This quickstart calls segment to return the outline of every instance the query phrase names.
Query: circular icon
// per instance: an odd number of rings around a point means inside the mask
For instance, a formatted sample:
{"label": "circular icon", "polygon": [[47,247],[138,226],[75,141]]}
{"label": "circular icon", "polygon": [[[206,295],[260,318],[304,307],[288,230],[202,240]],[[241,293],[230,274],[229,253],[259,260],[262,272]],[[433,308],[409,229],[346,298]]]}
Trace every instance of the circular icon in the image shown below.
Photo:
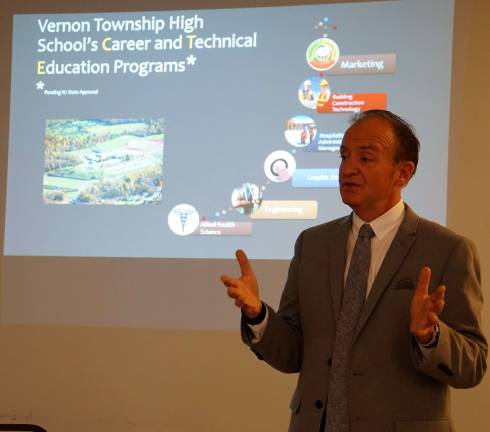
{"label": "circular icon", "polygon": [[289,152],[280,150],[272,153],[267,157],[264,163],[264,170],[266,175],[268,179],[276,183],[284,182],[289,180],[293,175],[295,171],[296,167],[296,162],[293,156]]}
{"label": "circular icon", "polygon": [[313,119],[307,116],[302,115],[298,115],[293,117],[288,120],[285,132],[285,137],[289,144],[300,148],[308,146],[310,143],[314,141],[317,135],[317,127]]}
{"label": "circular icon", "polygon": [[329,82],[324,78],[316,76],[306,79],[300,86],[298,90],[298,98],[302,105],[306,107],[306,108],[315,109],[321,108],[331,98],[331,90]]}
{"label": "circular icon", "polygon": [[234,190],[231,197],[231,201],[232,205],[238,213],[245,214],[250,214],[254,212],[259,209],[262,202],[263,197],[262,192],[258,186],[254,184],[247,182],[236,188]]}
{"label": "circular icon", "polygon": [[186,236],[191,234],[198,228],[200,221],[199,215],[196,209],[192,205],[186,204],[179,204],[174,207],[169,213],[168,218],[168,224],[171,230],[176,234],[182,236]]}
{"label": "circular icon", "polygon": [[320,71],[330,70],[338,61],[340,55],[340,51],[336,42],[328,38],[321,38],[312,42],[307,49],[306,56],[307,63],[314,69]]}

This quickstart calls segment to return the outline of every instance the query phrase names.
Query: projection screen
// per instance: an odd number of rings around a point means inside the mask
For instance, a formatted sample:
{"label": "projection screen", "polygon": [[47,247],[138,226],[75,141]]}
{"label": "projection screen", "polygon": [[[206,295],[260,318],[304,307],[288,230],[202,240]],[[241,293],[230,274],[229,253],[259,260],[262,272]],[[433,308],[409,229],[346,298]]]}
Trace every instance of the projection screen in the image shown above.
{"label": "projection screen", "polygon": [[10,108],[1,321],[7,323],[193,328],[236,328],[237,316],[218,282],[221,272],[238,273],[232,258],[237,247],[247,251],[257,270],[266,300],[277,304],[295,239],[303,229],[347,214],[351,210],[342,204],[338,191],[339,146],[352,115],[373,108],[388,109],[411,121],[422,144],[419,171],[404,192],[404,199],[419,213],[444,225],[446,217],[447,162],[453,2],[418,0],[252,8],[53,14],[16,14],[13,22]]}

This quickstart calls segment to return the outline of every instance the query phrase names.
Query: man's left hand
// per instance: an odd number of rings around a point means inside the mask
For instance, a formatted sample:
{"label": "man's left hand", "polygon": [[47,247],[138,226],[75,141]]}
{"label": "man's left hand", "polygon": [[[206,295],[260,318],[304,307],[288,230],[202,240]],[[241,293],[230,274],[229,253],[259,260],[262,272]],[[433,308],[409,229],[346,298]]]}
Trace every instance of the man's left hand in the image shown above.
{"label": "man's left hand", "polygon": [[418,342],[424,345],[430,342],[439,316],[444,306],[445,286],[441,285],[430,295],[428,291],[431,272],[430,267],[423,267],[419,273],[417,286],[414,293],[411,304],[411,317],[410,332],[414,335]]}

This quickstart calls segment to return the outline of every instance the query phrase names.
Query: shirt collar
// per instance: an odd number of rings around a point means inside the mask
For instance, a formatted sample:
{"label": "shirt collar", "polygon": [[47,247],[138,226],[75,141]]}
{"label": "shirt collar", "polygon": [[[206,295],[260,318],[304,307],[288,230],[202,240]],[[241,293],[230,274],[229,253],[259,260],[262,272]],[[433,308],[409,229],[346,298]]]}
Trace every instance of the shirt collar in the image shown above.
{"label": "shirt collar", "polygon": [[[380,240],[392,230],[398,228],[402,221],[404,216],[405,209],[403,200],[400,200],[398,203],[382,215],[368,223],[374,231],[376,239]],[[367,222],[365,222],[353,211],[352,228],[352,232],[355,238],[357,238],[360,227]]]}

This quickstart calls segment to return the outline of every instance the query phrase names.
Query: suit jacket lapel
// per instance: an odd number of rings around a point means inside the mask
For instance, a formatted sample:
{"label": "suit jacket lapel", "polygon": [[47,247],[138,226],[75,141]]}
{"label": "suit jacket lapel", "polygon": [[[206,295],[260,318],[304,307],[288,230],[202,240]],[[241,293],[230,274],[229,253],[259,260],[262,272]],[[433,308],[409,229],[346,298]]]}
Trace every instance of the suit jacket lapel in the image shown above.
{"label": "suit jacket lapel", "polygon": [[346,258],[346,250],[347,240],[352,224],[352,213],[351,215],[343,219],[332,235],[330,247],[330,266],[329,270],[330,278],[330,285],[335,318],[336,321],[339,315],[341,306],[344,281],[344,273]]}
{"label": "suit jacket lapel", "polygon": [[361,331],[375,307],[384,291],[396,273],[409,251],[415,239],[415,235],[419,219],[417,215],[412,211],[408,205],[405,205],[405,216],[384,259],[380,269],[375,279],[372,287],[361,313],[354,337],[354,341]]}

